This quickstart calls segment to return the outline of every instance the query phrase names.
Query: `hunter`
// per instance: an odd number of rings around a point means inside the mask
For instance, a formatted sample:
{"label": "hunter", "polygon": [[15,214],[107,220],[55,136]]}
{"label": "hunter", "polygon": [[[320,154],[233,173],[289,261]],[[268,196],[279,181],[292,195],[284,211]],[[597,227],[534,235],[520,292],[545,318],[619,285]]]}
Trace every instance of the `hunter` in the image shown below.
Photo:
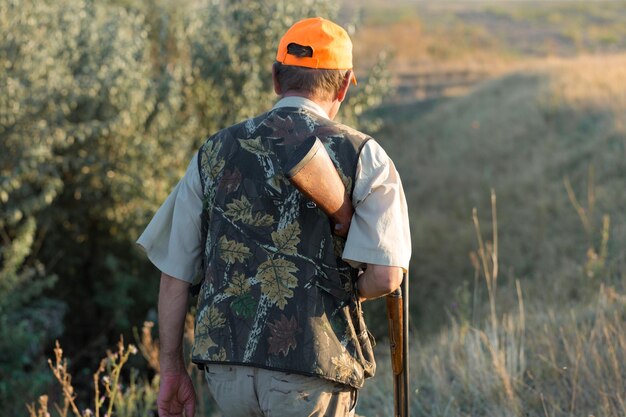
{"label": "hunter", "polygon": [[[375,371],[373,341],[362,316],[361,302],[391,293],[399,287],[409,263],[411,248],[407,208],[400,177],[388,155],[374,139],[352,128],[333,121],[352,84],[357,85],[352,62],[352,43],[345,29],[324,18],[310,18],[295,23],[281,38],[272,70],[274,90],[280,98],[270,111],[226,128],[210,136],[193,157],[186,172],[137,241],[161,273],[158,312],[161,384],[157,403],[160,417],[194,416],[196,393],[185,367],[182,348],[183,331],[191,282],[199,275],[201,282],[197,304],[192,361],[204,370],[210,392],[225,416],[354,416],[358,390]],[[335,235],[329,217],[287,180],[281,167],[306,139],[318,137],[331,159],[355,208],[347,238]]]}

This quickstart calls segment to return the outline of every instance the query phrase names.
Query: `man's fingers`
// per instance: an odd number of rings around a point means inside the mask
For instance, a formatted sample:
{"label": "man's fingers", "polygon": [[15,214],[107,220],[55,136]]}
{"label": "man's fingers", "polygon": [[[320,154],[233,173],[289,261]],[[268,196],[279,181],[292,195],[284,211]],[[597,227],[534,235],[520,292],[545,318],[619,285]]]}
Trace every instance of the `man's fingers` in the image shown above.
{"label": "man's fingers", "polygon": [[190,407],[189,404],[185,404],[184,409],[185,413],[183,415],[183,408],[181,404],[177,404],[174,408],[174,411],[169,405],[159,406],[158,409],[158,417],[194,417],[195,411],[195,404],[192,403]]}
{"label": "man's fingers", "polygon": [[183,416],[182,411],[182,407],[179,406],[177,407],[172,404],[166,402],[164,403],[159,404],[158,409],[158,416],[161,417],[181,417]]}
{"label": "man's fingers", "polygon": [[194,417],[195,413],[195,390],[188,374],[185,372],[181,373],[166,375],[162,375],[159,395],[157,401],[159,417]]}

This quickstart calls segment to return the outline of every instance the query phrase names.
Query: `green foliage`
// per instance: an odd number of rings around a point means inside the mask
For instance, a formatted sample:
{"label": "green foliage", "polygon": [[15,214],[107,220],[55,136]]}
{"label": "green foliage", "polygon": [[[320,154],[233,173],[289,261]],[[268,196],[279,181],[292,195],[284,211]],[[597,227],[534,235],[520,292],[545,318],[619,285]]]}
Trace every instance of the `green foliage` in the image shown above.
{"label": "green foliage", "polygon": [[42,389],[51,379],[42,371],[43,365],[37,362],[47,341],[51,338],[59,335],[63,316],[63,304],[41,297],[42,291],[54,283],[56,277],[46,276],[40,263],[26,260],[33,247],[33,238],[35,234],[35,222],[32,216],[24,221],[18,223],[13,227],[6,225],[0,226],[0,235],[2,242],[0,249],[0,258],[2,262],[0,269],[0,402],[6,412],[12,413],[23,409],[23,397],[15,394],[26,394],[33,395]]}
{"label": "green foliage", "polygon": [[28,302],[33,298],[39,295],[44,288],[52,285],[54,278],[50,277],[38,280],[34,279],[43,275],[43,269],[41,264],[36,262],[32,265],[25,266],[27,256],[31,254],[35,232],[35,221],[32,216],[24,221],[17,224],[15,228],[3,227],[0,231],[3,241],[3,245],[0,249],[3,263],[0,269],[0,314],[7,313]]}
{"label": "green foliage", "polygon": [[41,391],[46,389],[51,380],[45,365],[41,359],[45,347],[51,338],[58,336],[62,329],[61,323],[63,316],[64,309],[62,304],[41,297],[36,305],[0,315],[0,402],[3,406],[3,411],[9,415],[19,415],[24,409],[24,399],[33,397]]}
{"label": "green foliage", "polygon": [[334,8],[333,3],[323,0],[315,0],[308,2],[296,3],[285,1],[279,1],[267,3],[244,1],[219,2],[209,6],[206,2],[193,2],[187,10],[195,10],[185,18],[186,31],[190,39],[189,50],[190,75],[195,82],[188,86],[186,91],[191,101],[204,109],[204,124],[212,131],[242,120],[267,109],[274,97],[271,80],[271,66],[275,59],[275,50],[277,42],[288,27],[300,18],[318,14],[329,15]]}
{"label": "green foliage", "polygon": [[[67,303],[70,310],[82,312],[67,318],[68,337],[85,341],[114,328],[128,326],[127,317],[144,310],[152,291],[141,290],[138,276],[142,264],[131,249],[133,240],[145,223],[147,213],[162,199],[171,181],[159,179],[161,171],[179,169],[188,149],[167,145],[172,141],[163,137],[165,123],[173,123],[166,111],[160,113],[159,88],[164,81],[153,76],[150,48],[143,16],[137,12],[97,5],[90,1],[34,2],[12,1],[2,7],[3,33],[2,82],[10,88],[0,111],[3,126],[0,137],[9,151],[2,156],[3,177],[9,182],[4,191],[6,218],[15,223],[27,213],[36,220],[40,250],[32,256],[62,280],[51,294]],[[105,311],[115,311],[115,322]]]}

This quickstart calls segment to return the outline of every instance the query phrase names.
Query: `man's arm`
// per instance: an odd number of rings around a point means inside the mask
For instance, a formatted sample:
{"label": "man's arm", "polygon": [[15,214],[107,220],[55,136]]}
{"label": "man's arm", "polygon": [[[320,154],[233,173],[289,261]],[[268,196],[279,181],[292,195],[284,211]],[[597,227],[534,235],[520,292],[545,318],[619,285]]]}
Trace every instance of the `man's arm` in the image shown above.
{"label": "man's arm", "polygon": [[162,273],[161,278],[158,305],[159,337],[160,341],[160,389],[157,401],[159,417],[174,417],[182,416],[183,409],[186,417],[193,417],[195,413],[195,391],[191,380],[186,370],[183,354],[182,344],[189,289],[189,283]]}
{"label": "man's arm", "polygon": [[357,282],[358,294],[361,300],[377,298],[388,294],[396,290],[401,285],[403,277],[403,269],[399,267],[372,264],[368,264],[366,269],[359,277]]}

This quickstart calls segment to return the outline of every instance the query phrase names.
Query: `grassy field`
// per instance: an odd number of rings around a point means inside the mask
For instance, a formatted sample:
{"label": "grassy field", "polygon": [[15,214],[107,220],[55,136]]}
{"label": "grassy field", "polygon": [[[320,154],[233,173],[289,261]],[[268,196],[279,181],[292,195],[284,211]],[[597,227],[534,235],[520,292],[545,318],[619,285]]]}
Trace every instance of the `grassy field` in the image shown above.
{"label": "grassy field", "polygon": [[358,74],[359,66],[367,68],[375,62],[382,51],[389,55],[386,60],[399,94],[390,94],[388,102],[410,102],[411,100],[463,94],[473,85],[488,78],[511,70],[511,66],[530,59],[544,59],[548,57],[571,57],[583,55],[611,54],[626,50],[626,4],[622,1],[584,2],[568,1],[461,1],[367,0],[356,6],[345,6],[343,12],[345,20],[356,20],[358,29],[355,34],[355,59]]}
{"label": "grassy field", "polygon": [[[481,216],[489,205],[489,190],[494,187],[500,202],[502,229],[502,261],[506,266],[501,275],[510,282],[521,277],[538,281],[551,276],[547,288],[564,300],[577,299],[580,285],[572,278],[587,260],[589,247],[598,249],[604,213],[611,218],[609,253],[620,259],[624,241],[625,220],[621,210],[626,201],[620,184],[626,174],[624,162],[626,100],[624,90],[626,84],[625,55],[618,53],[593,53],[589,51],[570,57],[564,48],[558,56],[531,53],[501,60],[497,70],[482,72],[482,76],[452,92],[444,86],[436,95],[394,101],[395,91],[390,91],[390,100],[369,116],[383,119],[383,127],[377,137],[394,159],[402,175],[412,212],[415,255],[413,259],[414,278],[422,280],[422,300],[418,292],[415,316],[428,315],[425,327],[436,327],[447,320],[446,311],[451,301],[458,307],[474,274],[468,256],[475,239],[471,221],[472,208],[477,207]],[[524,22],[552,23],[551,15],[571,16],[563,24],[594,22],[611,9],[616,23],[626,3],[605,3],[601,6],[569,2],[455,3],[419,3],[398,1],[385,3],[374,2],[362,12],[362,37],[381,25],[399,28],[414,20],[428,20],[430,27],[466,15],[493,13],[497,8],[496,21],[503,14]],[[451,68],[469,74],[477,71],[473,57],[489,55],[502,58],[499,51],[478,43],[464,49],[463,55],[452,58],[435,57],[425,52],[417,52],[420,63],[414,73],[435,74]],[[572,185],[574,193],[587,209],[588,225],[583,224],[565,186],[566,177]],[[494,23],[488,19],[481,27],[476,20],[464,20],[463,25],[481,32]],[[423,29],[425,42],[445,42],[432,29]],[[392,43],[396,33],[381,31],[375,37],[379,43]],[[431,76],[430,83],[459,85],[458,79]],[[562,272],[569,277],[563,283],[553,278]],[[408,57],[395,55],[395,61],[410,61]],[[398,14],[391,13],[394,6],[406,11]],[[594,192],[592,201],[587,201],[588,188]],[[390,72],[398,74],[398,66],[390,65]],[[562,28],[555,24],[551,30],[556,33]],[[528,39],[518,38],[516,42],[523,43]]]}
{"label": "grassy field", "polygon": [[[607,55],[557,59],[521,64],[515,70],[476,86],[466,95],[387,108],[379,115],[388,121],[379,137],[402,172],[411,214],[414,251],[412,262],[412,308],[415,332],[412,349],[415,415],[482,416],[624,415],[624,320],[626,316],[626,226],[624,181],[626,177],[626,93],[626,55]],[[468,254],[477,249],[476,232],[471,219],[472,207],[477,207],[486,240],[491,240],[490,188],[497,192],[499,243],[498,331],[491,320],[487,290]],[[388,415],[388,410],[376,408],[381,402],[370,398],[389,398],[389,382],[371,384],[363,393],[362,415]],[[523,294],[525,312],[521,315],[516,281]],[[381,359],[381,375],[389,375],[385,360]]]}
{"label": "grassy field", "polygon": [[[357,57],[368,66],[382,49],[388,51],[393,87],[386,102],[369,116],[383,119],[383,127],[377,136],[401,171],[411,213],[414,254],[412,261],[412,403],[415,416],[626,416],[624,321],[626,317],[626,191],[626,25],[626,2],[425,2],[372,0],[359,11],[350,10],[362,20],[361,31],[356,33]],[[498,254],[498,288],[493,315],[482,264],[475,262],[478,251],[477,234],[472,221],[472,209],[476,207],[485,241],[492,241],[490,189],[497,194]],[[365,416],[391,415],[391,383],[386,344],[379,346],[379,375],[362,391],[359,413]]]}

